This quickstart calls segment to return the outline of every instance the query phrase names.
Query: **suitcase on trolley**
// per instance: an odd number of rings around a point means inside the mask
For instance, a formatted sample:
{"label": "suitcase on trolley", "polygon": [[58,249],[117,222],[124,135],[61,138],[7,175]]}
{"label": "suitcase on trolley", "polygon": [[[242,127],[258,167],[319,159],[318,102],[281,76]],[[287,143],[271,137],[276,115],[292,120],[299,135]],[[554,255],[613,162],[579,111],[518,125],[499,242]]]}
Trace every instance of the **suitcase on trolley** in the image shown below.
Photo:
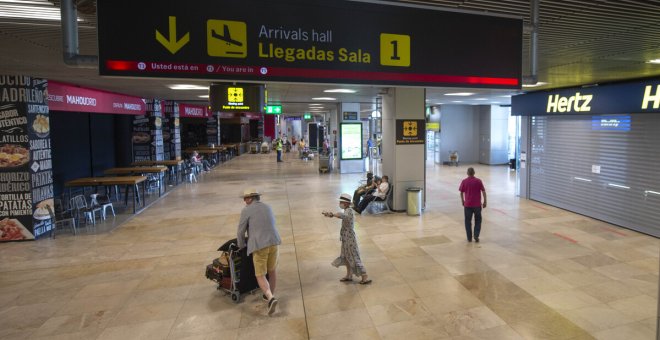
{"label": "suitcase on trolley", "polygon": [[239,303],[241,294],[252,292],[259,288],[254,272],[254,266],[252,256],[247,254],[247,247],[238,250],[237,239],[232,239],[224,243],[218,250],[222,252],[221,257],[214,260],[212,264],[207,265],[206,270],[206,278],[217,283],[217,289],[223,291],[228,295],[231,295],[232,302]]}

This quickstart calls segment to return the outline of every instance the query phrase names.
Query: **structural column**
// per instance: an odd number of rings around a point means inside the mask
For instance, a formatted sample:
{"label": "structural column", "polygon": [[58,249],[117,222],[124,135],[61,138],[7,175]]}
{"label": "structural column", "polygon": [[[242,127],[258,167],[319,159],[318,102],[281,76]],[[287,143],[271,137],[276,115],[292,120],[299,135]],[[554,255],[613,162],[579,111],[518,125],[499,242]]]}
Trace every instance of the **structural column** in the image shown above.
{"label": "structural column", "polygon": [[[383,175],[388,175],[390,184],[394,186],[393,199],[393,210],[404,210],[407,205],[406,189],[413,187],[425,188],[425,90],[421,88],[389,88],[387,94],[383,95],[382,130],[382,163]],[[425,189],[423,198],[425,202],[426,191]]]}

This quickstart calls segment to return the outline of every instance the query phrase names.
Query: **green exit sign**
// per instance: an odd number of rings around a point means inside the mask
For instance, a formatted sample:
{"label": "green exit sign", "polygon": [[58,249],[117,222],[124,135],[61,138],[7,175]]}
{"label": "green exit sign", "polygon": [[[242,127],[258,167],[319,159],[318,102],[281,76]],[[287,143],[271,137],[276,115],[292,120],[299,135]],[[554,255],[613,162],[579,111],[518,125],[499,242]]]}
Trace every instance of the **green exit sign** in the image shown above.
{"label": "green exit sign", "polygon": [[269,114],[281,114],[282,112],[282,106],[280,105],[267,105],[266,108],[266,113]]}
{"label": "green exit sign", "polygon": [[303,118],[306,120],[311,120],[312,117],[311,114],[304,114]]}

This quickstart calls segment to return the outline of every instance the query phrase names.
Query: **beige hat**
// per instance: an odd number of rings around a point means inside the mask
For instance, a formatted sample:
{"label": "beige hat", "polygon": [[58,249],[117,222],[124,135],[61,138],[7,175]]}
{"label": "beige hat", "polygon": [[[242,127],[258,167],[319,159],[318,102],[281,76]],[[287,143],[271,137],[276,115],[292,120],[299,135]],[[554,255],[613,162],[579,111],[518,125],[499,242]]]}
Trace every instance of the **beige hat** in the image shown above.
{"label": "beige hat", "polygon": [[351,203],[352,199],[352,196],[350,194],[346,193],[342,193],[339,198],[339,200],[340,202]]}
{"label": "beige hat", "polygon": [[256,196],[260,196],[261,195],[257,189],[255,188],[247,188],[249,189],[245,189],[242,196],[244,198]]}

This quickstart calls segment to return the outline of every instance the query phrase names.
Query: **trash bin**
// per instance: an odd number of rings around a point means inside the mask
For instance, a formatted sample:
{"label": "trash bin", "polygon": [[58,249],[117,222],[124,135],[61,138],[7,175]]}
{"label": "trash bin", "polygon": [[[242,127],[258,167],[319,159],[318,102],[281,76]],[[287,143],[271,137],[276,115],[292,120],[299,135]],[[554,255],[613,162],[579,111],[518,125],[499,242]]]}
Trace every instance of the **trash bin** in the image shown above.
{"label": "trash bin", "polygon": [[421,215],[422,206],[422,188],[416,187],[412,187],[407,189],[407,214],[411,216],[416,216]]}

